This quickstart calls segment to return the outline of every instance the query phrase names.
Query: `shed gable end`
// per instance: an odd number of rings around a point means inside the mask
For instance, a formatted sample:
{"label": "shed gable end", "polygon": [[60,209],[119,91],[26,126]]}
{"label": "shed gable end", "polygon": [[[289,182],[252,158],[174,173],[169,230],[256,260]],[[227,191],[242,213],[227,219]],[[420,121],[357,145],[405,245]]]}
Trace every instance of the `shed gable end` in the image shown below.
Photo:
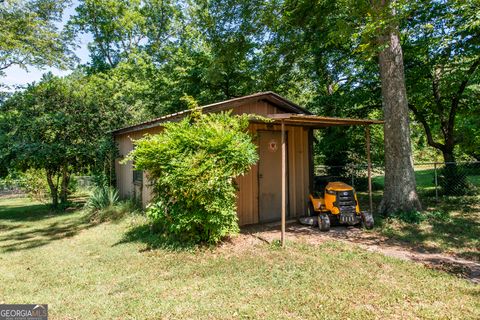
{"label": "shed gable end", "polygon": [[[267,116],[273,114],[281,114],[285,113],[285,110],[275,105],[268,101],[264,100],[259,100],[257,101],[253,101],[242,104],[231,108],[233,114],[237,115],[246,114],[251,114],[263,116]],[[225,108],[224,110],[229,110],[229,108]]]}

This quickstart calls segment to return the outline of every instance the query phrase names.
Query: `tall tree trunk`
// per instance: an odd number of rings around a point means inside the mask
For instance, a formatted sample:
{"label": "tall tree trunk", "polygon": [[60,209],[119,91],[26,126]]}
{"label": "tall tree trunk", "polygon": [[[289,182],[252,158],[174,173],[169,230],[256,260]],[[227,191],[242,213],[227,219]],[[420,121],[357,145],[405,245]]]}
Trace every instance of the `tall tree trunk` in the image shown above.
{"label": "tall tree trunk", "polygon": [[441,170],[440,179],[440,183],[444,195],[456,196],[466,194],[471,188],[468,182],[465,172],[461,170],[461,166],[457,165],[452,145],[452,148],[443,148],[442,152],[445,164],[444,168]]}
{"label": "tall tree trunk", "polygon": [[64,206],[66,206],[68,198],[68,189],[70,177],[68,170],[66,168],[62,168],[62,180],[60,194],[60,203]]}
{"label": "tall tree trunk", "polygon": [[397,27],[391,27],[378,38],[380,46],[386,47],[378,54],[381,82],[381,88],[385,123],[384,128],[385,162],[385,177],[384,194],[378,211],[386,215],[399,211],[421,210],[421,206],[416,189],[415,173],[414,172],[410,138],[408,107],[404,75],[403,56]]}
{"label": "tall tree trunk", "polygon": [[53,181],[54,172],[52,171],[47,170],[47,182],[49,186],[51,197],[52,203],[52,207],[54,208],[58,208],[58,185],[56,185]]}
{"label": "tall tree trunk", "polygon": [[445,163],[455,163],[456,161],[454,154],[453,149],[452,150],[445,148],[443,150],[442,148],[442,153],[444,160]]}

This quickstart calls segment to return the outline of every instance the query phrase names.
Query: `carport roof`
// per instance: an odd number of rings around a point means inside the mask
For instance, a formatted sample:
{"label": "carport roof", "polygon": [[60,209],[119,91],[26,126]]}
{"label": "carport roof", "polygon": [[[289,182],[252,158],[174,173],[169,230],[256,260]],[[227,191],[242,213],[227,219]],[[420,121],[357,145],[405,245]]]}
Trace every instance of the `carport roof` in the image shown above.
{"label": "carport roof", "polygon": [[292,125],[306,126],[314,128],[318,127],[319,128],[335,126],[365,125],[382,124],[385,122],[382,120],[363,119],[349,118],[345,118],[329,117],[319,116],[308,114],[298,114],[287,113],[283,114],[272,114],[267,117],[271,119],[276,123],[280,123],[283,121],[285,124]]}

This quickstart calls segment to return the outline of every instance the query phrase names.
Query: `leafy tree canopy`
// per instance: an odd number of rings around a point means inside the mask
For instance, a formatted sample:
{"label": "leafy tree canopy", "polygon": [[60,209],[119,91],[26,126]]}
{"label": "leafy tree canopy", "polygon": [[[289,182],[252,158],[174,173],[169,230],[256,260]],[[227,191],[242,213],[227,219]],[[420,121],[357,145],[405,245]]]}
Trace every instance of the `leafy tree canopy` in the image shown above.
{"label": "leafy tree canopy", "polygon": [[16,65],[26,69],[28,65],[41,66],[53,66],[61,68],[67,68],[72,60],[72,53],[70,49],[72,44],[72,38],[66,33],[61,32],[57,26],[61,19],[63,10],[68,2],[67,0],[55,1],[57,0],[5,0],[0,2],[0,76],[2,76],[2,71],[11,66]]}
{"label": "leafy tree canopy", "polygon": [[107,131],[119,126],[122,122],[122,115],[111,109],[112,105],[106,102],[97,91],[94,81],[88,83],[86,78],[76,74],[66,78],[59,78],[48,74],[37,84],[30,85],[25,91],[16,93],[3,105],[1,123],[2,127],[5,132],[0,143],[3,166],[25,170],[31,168],[45,170],[50,188],[53,206],[58,206],[58,195],[62,203],[66,203],[69,180],[72,173],[84,171],[95,166],[103,166],[102,160],[108,156],[112,157],[112,143],[105,136]]}

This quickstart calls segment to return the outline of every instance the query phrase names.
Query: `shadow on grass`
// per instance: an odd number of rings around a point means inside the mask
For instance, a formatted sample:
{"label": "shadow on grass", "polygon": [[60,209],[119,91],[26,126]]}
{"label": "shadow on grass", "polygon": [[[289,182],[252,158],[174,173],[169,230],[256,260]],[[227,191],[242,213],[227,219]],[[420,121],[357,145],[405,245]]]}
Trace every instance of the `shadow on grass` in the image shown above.
{"label": "shadow on grass", "polygon": [[4,205],[0,206],[0,220],[8,220],[14,222],[20,222],[24,221],[27,222],[31,222],[53,217],[58,216],[62,212],[52,211],[48,205],[42,204],[31,204],[29,205],[24,205],[20,206],[14,205]]}
{"label": "shadow on grass", "polygon": [[88,229],[96,225],[85,218],[78,218],[70,221],[60,222],[56,222],[26,230],[11,232],[0,237],[0,250],[4,252],[9,252],[18,251],[36,248],[46,245],[54,241],[72,237],[78,234],[80,231]]}
{"label": "shadow on grass", "polygon": [[[427,220],[417,224],[413,223],[400,223],[378,216],[376,221],[377,227],[383,235],[395,240],[398,240],[411,246],[418,251],[423,251],[438,252],[445,251],[453,253],[460,257],[471,260],[480,261],[480,243],[479,239],[480,231],[479,208],[475,201],[470,201],[451,199],[451,200],[438,205],[439,209],[426,211],[422,214],[430,215]],[[432,216],[435,212],[440,213],[438,217]]]}
{"label": "shadow on grass", "polygon": [[429,251],[442,251],[442,249],[455,252],[458,256],[469,259],[480,261],[480,252],[478,246],[474,244],[478,239],[480,232],[480,224],[471,219],[460,217],[455,217],[448,221],[434,221],[430,222],[431,228],[425,230],[418,225],[412,224],[403,226],[397,230],[396,229],[384,231],[384,234],[397,240],[402,241]]}
{"label": "shadow on grass", "polygon": [[0,238],[0,252],[12,252],[37,248],[48,244],[54,241],[71,237],[86,229],[93,227],[95,224],[90,221],[87,216],[81,214],[74,208],[67,209],[66,211],[56,211],[51,209],[48,205],[42,204],[29,204],[27,202],[16,204],[0,206]]}
{"label": "shadow on grass", "polygon": [[160,249],[171,251],[193,251],[201,247],[200,246],[188,241],[184,241],[168,236],[167,235],[156,231],[149,222],[141,225],[135,226],[128,230],[124,235],[121,240],[112,246],[115,246],[127,243],[141,243],[146,245],[146,248],[139,251],[146,251]]}
{"label": "shadow on grass", "polygon": [[[399,241],[398,245],[404,246],[419,252],[437,252],[447,251],[465,259],[480,261],[480,244],[479,240],[480,230],[480,196],[467,196],[449,197],[439,196],[439,201],[435,201],[435,190],[420,190],[420,196],[424,210],[422,214],[429,216],[426,221],[416,224],[398,223],[379,214],[374,209],[375,230],[394,241]],[[368,210],[368,193],[357,193],[362,210]],[[374,191],[373,196],[374,208],[377,208],[382,198],[382,192]]]}

